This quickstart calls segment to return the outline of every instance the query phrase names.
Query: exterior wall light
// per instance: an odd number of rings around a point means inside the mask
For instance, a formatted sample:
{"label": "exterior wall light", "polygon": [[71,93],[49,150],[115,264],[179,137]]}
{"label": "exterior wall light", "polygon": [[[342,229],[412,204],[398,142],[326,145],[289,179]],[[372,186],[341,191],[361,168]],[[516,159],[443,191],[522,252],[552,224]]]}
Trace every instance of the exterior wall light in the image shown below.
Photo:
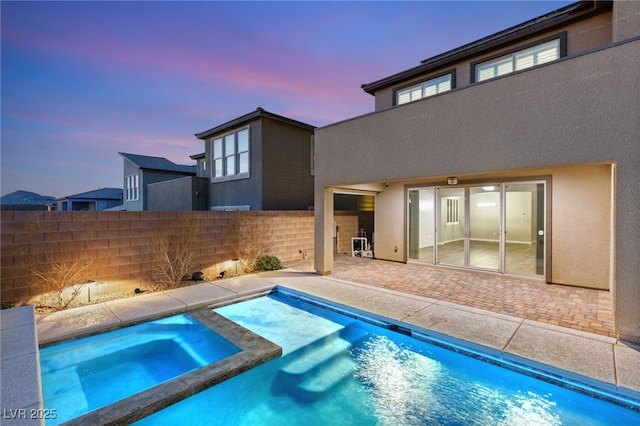
{"label": "exterior wall light", "polygon": [[458,178],[456,177],[448,177],[447,179],[447,183],[450,185],[456,185],[458,182]]}

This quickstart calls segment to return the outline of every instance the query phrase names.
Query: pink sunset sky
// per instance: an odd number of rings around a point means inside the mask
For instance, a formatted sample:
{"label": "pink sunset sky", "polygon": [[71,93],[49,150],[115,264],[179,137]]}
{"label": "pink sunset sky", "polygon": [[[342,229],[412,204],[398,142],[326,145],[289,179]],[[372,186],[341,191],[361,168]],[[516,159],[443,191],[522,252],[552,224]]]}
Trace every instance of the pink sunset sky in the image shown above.
{"label": "pink sunset sky", "polygon": [[569,1],[551,1],[271,2],[229,2],[207,1],[177,2],[21,2],[1,1],[1,195],[21,189],[58,198],[103,187],[123,187],[123,161],[118,152],[165,157],[178,164],[195,164],[188,156],[204,152],[204,144],[193,135],[260,108],[318,127],[374,111],[374,98],[363,91],[360,86],[418,65],[420,61],[573,3]]}

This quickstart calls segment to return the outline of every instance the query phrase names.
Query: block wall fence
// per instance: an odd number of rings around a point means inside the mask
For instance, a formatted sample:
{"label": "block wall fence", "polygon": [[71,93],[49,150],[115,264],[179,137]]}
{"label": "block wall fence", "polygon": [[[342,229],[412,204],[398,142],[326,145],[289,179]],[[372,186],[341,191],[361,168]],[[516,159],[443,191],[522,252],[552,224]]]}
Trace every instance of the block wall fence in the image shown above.
{"label": "block wall fence", "polygon": [[[227,227],[236,220],[237,212],[188,211],[94,212],[40,212],[2,211],[0,225],[1,242],[0,249],[0,301],[5,302],[25,303],[44,291],[29,270],[35,264],[46,264],[47,256],[53,253],[74,256],[82,255],[92,259],[91,280],[91,293],[96,294],[127,290],[153,284],[153,268],[154,250],[157,251],[157,238],[179,233],[195,222],[200,230],[192,250],[195,257],[194,271],[202,271],[209,280],[217,277],[222,270],[229,275],[236,275],[233,249],[226,235]],[[284,265],[313,258],[314,234],[314,222],[313,211],[256,211],[247,213],[273,232],[274,242],[271,254],[278,257]],[[335,221],[340,227],[340,247],[335,247],[335,251],[350,253],[350,238],[358,234],[358,212],[336,212]]]}

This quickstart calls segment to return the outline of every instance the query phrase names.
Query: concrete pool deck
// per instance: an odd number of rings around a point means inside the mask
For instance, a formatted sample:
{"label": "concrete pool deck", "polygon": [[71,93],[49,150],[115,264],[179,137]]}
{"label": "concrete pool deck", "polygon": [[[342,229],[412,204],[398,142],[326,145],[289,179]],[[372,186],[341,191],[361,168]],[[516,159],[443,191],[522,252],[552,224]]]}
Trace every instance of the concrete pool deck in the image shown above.
{"label": "concrete pool deck", "polygon": [[41,424],[41,419],[28,417],[30,410],[43,408],[40,387],[37,346],[107,330],[157,317],[184,312],[211,305],[218,306],[269,293],[277,286],[343,307],[353,309],[371,318],[385,321],[432,339],[441,339],[473,350],[477,349],[507,363],[533,368],[555,378],[565,378],[576,383],[593,386],[640,404],[640,347],[609,337],[456,304],[446,301],[424,297],[294,270],[277,271],[222,280],[97,304],[44,315],[34,319],[34,310],[30,306],[2,311],[0,319],[2,326],[2,386],[1,403],[5,413],[19,413],[15,418],[3,418],[3,424]]}

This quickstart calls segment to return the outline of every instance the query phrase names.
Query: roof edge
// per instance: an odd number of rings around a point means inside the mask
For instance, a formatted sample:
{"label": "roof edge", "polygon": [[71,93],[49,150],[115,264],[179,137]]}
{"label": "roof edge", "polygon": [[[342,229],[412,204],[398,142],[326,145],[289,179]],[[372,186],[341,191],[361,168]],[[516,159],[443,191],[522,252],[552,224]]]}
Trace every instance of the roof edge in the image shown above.
{"label": "roof edge", "polygon": [[310,130],[314,130],[316,126],[311,125],[279,115],[267,111],[261,107],[257,107],[256,110],[225,123],[202,132],[194,134],[197,139],[204,139],[212,135],[259,117],[267,117],[279,121]]}
{"label": "roof edge", "polygon": [[[168,172],[172,172],[192,174],[196,175],[196,170],[197,166],[195,165],[178,164],[171,161],[164,157],[152,156],[147,155],[118,152],[119,155],[135,167],[141,170],[147,170]],[[146,166],[136,162],[131,158],[127,156],[134,156],[150,158],[154,159],[163,160],[178,168],[188,168],[191,170],[181,170],[159,167]]]}

